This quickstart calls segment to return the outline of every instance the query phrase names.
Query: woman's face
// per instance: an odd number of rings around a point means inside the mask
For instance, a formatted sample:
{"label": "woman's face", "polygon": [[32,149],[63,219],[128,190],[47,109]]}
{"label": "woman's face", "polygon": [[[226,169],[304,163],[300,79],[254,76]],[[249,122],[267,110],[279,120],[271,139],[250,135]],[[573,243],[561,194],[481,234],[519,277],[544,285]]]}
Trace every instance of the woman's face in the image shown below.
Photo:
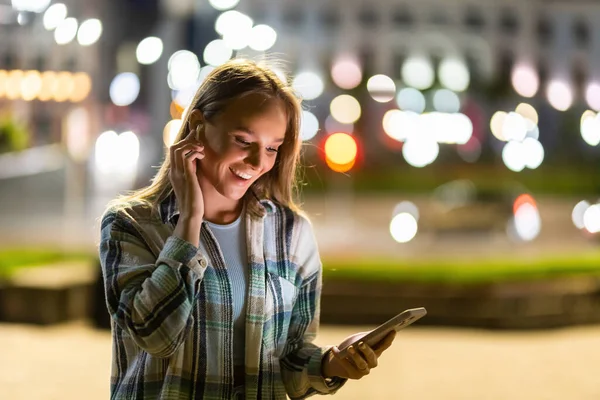
{"label": "woman's face", "polygon": [[[203,120],[201,139],[204,143],[205,156],[200,162],[198,177],[204,196],[220,202],[231,200],[235,202],[242,198],[253,182],[272,169],[277,157],[277,152],[284,139],[287,127],[287,117],[282,101],[278,99],[268,99],[263,96],[253,94],[231,101],[223,111],[209,121]],[[207,193],[207,182],[215,189],[213,193]]]}

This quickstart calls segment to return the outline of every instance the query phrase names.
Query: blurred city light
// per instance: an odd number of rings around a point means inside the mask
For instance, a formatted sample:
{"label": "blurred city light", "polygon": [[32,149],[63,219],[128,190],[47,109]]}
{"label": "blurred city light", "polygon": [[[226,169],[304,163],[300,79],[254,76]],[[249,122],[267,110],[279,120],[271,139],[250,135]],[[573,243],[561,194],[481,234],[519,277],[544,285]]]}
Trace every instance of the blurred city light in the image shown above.
{"label": "blurred city light", "polygon": [[18,99],[21,95],[21,85],[24,74],[23,70],[13,70],[8,72],[6,81],[5,86],[5,93],[6,97],[10,100],[14,100]]}
{"label": "blurred city light", "polygon": [[595,204],[590,206],[585,210],[583,218],[584,226],[587,231],[591,233],[596,233],[600,232],[600,204]]}
{"label": "blurred city light", "polygon": [[419,128],[419,114],[409,111],[403,111],[395,109],[385,112],[382,123],[385,133],[394,140],[400,141],[404,141],[410,136],[418,134]]}
{"label": "blurred city light", "polygon": [[73,81],[71,73],[66,71],[58,73],[56,77],[57,81],[54,87],[53,99],[58,102],[63,102],[69,100],[73,94],[75,90],[75,82]]}
{"label": "blurred city light", "polygon": [[33,100],[39,96],[42,86],[42,81],[41,74],[37,71],[29,71],[24,74],[21,83],[21,96],[23,100],[28,101]]}
{"label": "blurred city light", "polygon": [[66,18],[59,24],[54,32],[54,36],[56,43],[60,45],[64,45],[69,43],[76,37],[78,28],[78,21],[74,18]]}
{"label": "blurred city light", "polygon": [[502,137],[507,141],[513,140],[519,142],[524,140],[527,134],[527,125],[525,120],[522,115],[515,112],[509,112],[505,118],[502,128]]}
{"label": "blurred city light", "polygon": [[457,151],[458,155],[465,161],[470,163],[474,163],[478,161],[481,155],[482,150],[481,146],[481,142],[475,137],[471,137],[469,141],[463,145],[457,145]]}
{"label": "blurred city light", "polygon": [[418,90],[411,87],[407,87],[400,90],[396,97],[396,101],[400,109],[417,113],[421,113],[425,110],[426,106],[426,101],[424,95]]}
{"label": "blurred city light", "polygon": [[415,57],[412,57],[405,61],[402,67],[401,73],[402,79],[406,85],[422,90],[430,88],[433,84],[435,78],[435,74],[432,63],[428,58],[419,56]]}
{"label": "blurred city light", "polygon": [[113,103],[118,106],[127,106],[133,103],[138,97],[140,89],[140,81],[136,74],[130,72],[126,72],[118,75],[114,78],[110,86],[110,97]]}
{"label": "blurred city light", "polygon": [[232,10],[223,13],[218,17],[215,23],[215,30],[222,36],[226,46],[231,49],[236,50],[240,50],[246,47],[250,38],[253,22],[250,17],[238,11]]}
{"label": "blurred city light", "polygon": [[505,111],[496,111],[493,115],[490,121],[490,128],[492,133],[498,140],[503,141],[508,140],[503,136],[504,128],[504,124],[506,119],[508,115]]}
{"label": "blurred city light", "polygon": [[585,95],[587,103],[592,109],[596,111],[600,111],[600,84],[596,83],[597,82],[593,82],[588,84]]}
{"label": "blurred city light", "polygon": [[408,212],[401,212],[393,217],[390,226],[390,233],[392,237],[396,242],[401,243],[405,243],[409,242],[414,239],[418,231],[418,224],[416,218]]}
{"label": "blurred city light", "polygon": [[361,114],[361,108],[360,104],[357,99],[350,95],[345,94],[336,97],[331,101],[330,108],[331,115],[338,121],[344,124],[351,124],[355,122],[360,118]]}
{"label": "blurred city light", "polygon": [[526,118],[530,120],[535,124],[538,124],[538,120],[539,120],[538,114],[534,107],[529,104],[525,103],[521,103],[516,107],[515,112]]}
{"label": "blurred city light", "polygon": [[227,10],[233,8],[237,6],[240,0],[209,0],[210,5],[217,10],[222,11]]}
{"label": "blurred city light", "polygon": [[249,40],[248,45],[251,49],[258,51],[266,51],[272,48],[276,42],[277,38],[277,33],[272,27],[263,24],[252,27]]}
{"label": "blurred city light", "polygon": [[166,124],[163,130],[163,141],[166,147],[168,148],[174,144],[177,135],[183,124],[183,119],[173,119]]}
{"label": "blurred city light", "polygon": [[535,169],[539,167],[542,163],[544,159],[545,154],[544,149],[541,143],[537,140],[530,137],[526,137],[522,143],[523,148],[523,152],[526,156],[525,162],[525,166],[530,169]]}
{"label": "blurred city light", "polygon": [[121,173],[130,174],[134,172],[137,166],[139,155],[139,141],[135,133],[128,131],[119,135],[114,131],[106,131],[97,138],[95,146],[95,165],[97,170],[104,174],[114,174],[117,176]]}
{"label": "blurred city light", "polygon": [[12,6],[15,10],[24,11],[38,13],[44,12],[48,7],[51,1],[52,0],[11,0]]}
{"label": "blurred city light", "polygon": [[573,102],[573,94],[571,89],[569,85],[565,82],[554,80],[549,83],[548,85],[546,94],[549,102],[554,108],[560,111],[565,111],[570,108]]}
{"label": "blurred city light", "polygon": [[460,100],[459,96],[454,92],[450,90],[446,89],[440,89],[435,92],[433,99],[433,104],[436,111],[447,113],[455,113],[459,112],[461,107]]}
{"label": "blurred city light", "polygon": [[502,157],[503,161],[507,168],[515,172],[519,172],[523,170],[526,166],[526,162],[527,158],[525,153],[524,155],[524,148],[520,142],[513,141],[509,141],[504,147],[502,151]]}
{"label": "blurred city light", "polygon": [[75,73],[72,77],[74,89],[72,92],[69,100],[72,102],[78,102],[82,101],[88,97],[91,91],[92,87],[92,81],[89,75],[86,73],[79,72],[81,73]]}
{"label": "blurred city light", "polygon": [[418,221],[420,217],[419,209],[418,208],[413,202],[407,201],[402,201],[395,206],[393,211],[392,216],[395,216],[401,213],[407,213],[411,215],[415,218],[416,221]]}
{"label": "blurred city light", "polygon": [[588,110],[582,115],[580,132],[583,139],[588,145],[593,146],[597,146],[600,142],[600,117],[593,112]]}
{"label": "blurred city light", "polygon": [[592,205],[588,202],[584,200],[576,204],[572,212],[572,220],[575,226],[579,229],[585,228],[584,216],[586,211]]}
{"label": "blurred city light", "polygon": [[145,65],[149,65],[154,63],[161,57],[163,50],[163,43],[161,39],[157,37],[147,37],[141,41],[138,45],[136,49],[136,57],[139,63]]}
{"label": "blurred city light", "polygon": [[523,241],[530,241],[536,238],[539,234],[541,230],[541,217],[535,203],[527,202],[522,202],[516,209],[512,223],[514,224],[514,233],[516,234],[517,238]]}
{"label": "blurred city light", "polygon": [[186,50],[181,50],[174,53],[170,58],[168,62],[169,73],[168,78],[169,87],[174,90],[181,90],[193,85],[197,82],[201,69],[199,60],[195,54]]}
{"label": "blurred city light", "polygon": [[44,14],[43,19],[43,24],[46,30],[54,30],[66,19],[68,11],[66,5],[61,3],[55,3],[48,8]]}
{"label": "blurred city light", "polygon": [[396,93],[396,86],[394,82],[391,78],[387,76],[382,74],[377,75],[373,76],[367,81],[367,88],[371,96],[375,101],[383,103],[391,101],[394,97]]}
{"label": "blurred city light", "polygon": [[314,114],[307,110],[303,110],[301,115],[300,132],[300,137],[302,141],[308,141],[314,138],[318,132],[319,128],[319,122],[317,118]]}
{"label": "blurred city light", "polygon": [[359,62],[356,57],[344,56],[339,58],[333,63],[331,71],[332,79],[337,86],[343,89],[349,90],[358,86],[362,80],[362,70]]}
{"label": "blurred city light", "polygon": [[52,71],[47,71],[41,74],[42,82],[40,92],[38,98],[41,101],[48,101],[52,99],[57,88],[57,74]]}
{"label": "blurred city light", "polygon": [[521,96],[529,98],[534,97],[539,88],[539,76],[533,67],[525,63],[518,63],[513,69],[511,76],[512,83],[515,90]]}
{"label": "blurred city light", "polygon": [[90,119],[88,111],[82,107],[77,107],[69,112],[66,118],[65,141],[68,152],[71,158],[77,162],[83,162],[87,160],[90,147]]}
{"label": "blurred city light", "polygon": [[333,170],[337,172],[347,172],[354,166],[358,150],[356,140],[351,136],[345,133],[333,133],[327,137],[324,148],[327,165]]}
{"label": "blurred city light", "polygon": [[437,158],[439,154],[439,144],[430,137],[413,135],[407,138],[402,148],[402,153],[405,160],[408,164],[414,167],[421,168],[433,163]]}
{"label": "blurred city light", "polygon": [[308,71],[299,73],[293,80],[292,86],[297,93],[305,100],[312,100],[317,98],[323,93],[324,87],[324,83],[320,76],[313,72]]}
{"label": "blurred city light", "polygon": [[103,29],[101,21],[97,19],[88,19],[81,24],[78,31],[77,38],[80,45],[84,46],[88,46],[93,44],[97,42],[102,34]]}
{"label": "blurred city light", "polygon": [[6,87],[6,83],[8,79],[8,75],[7,71],[3,70],[0,70],[0,98],[1,98],[5,95]]}
{"label": "blurred city light", "polygon": [[439,64],[438,74],[441,84],[448,89],[458,92],[464,91],[468,88],[470,81],[470,74],[465,62],[457,58],[446,58]]}
{"label": "blurred city light", "polygon": [[224,63],[230,59],[233,54],[233,50],[226,45],[222,39],[216,39],[207,44],[204,50],[203,55],[204,62],[209,65],[216,67]]}

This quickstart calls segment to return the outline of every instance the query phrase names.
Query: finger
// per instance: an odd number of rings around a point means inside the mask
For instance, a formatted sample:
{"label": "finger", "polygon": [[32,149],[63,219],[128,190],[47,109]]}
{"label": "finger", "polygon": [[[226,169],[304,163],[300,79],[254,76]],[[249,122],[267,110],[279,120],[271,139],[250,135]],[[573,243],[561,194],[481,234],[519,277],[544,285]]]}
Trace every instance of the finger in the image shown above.
{"label": "finger", "polygon": [[357,373],[356,368],[347,358],[347,356],[343,357],[342,358],[341,353],[337,345],[331,348],[332,356],[329,362],[334,366],[334,374],[340,377],[344,378],[357,379],[360,377]]}
{"label": "finger", "polygon": [[362,356],[354,347],[355,346],[351,346],[349,349],[350,360],[351,360],[357,370],[357,372],[361,374],[361,375],[365,375],[369,373],[369,366],[367,362]]}
{"label": "finger", "polygon": [[373,349],[375,353],[378,357],[386,350],[391,346],[394,340],[396,335],[396,331],[392,331],[381,341],[376,345]]}
{"label": "finger", "polygon": [[184,156],[185,158],[185,166],[184,171],[185,177],[188,182],[192,182],[195,179],[197,179],[196,174],[196,160],[200,160],[200,159],[204,158],[204,153],[200,151],[193,150]]}
{"label": "finger", "polygon": [[196,151],[197,152],[202,152],[204,147],[196,144],[188,143],[174,150],[174,154],[176,171],[184,175],[185,173],[185,169],[184,167],[187,156],[192,152]]}
{"label": "finger", "polygon": [[363,342],[359,342],[358,347],[360,352],[362,353],[363,357],[366,361],[370,369],[377,367],[378,363],[378,358],[372,348]]}

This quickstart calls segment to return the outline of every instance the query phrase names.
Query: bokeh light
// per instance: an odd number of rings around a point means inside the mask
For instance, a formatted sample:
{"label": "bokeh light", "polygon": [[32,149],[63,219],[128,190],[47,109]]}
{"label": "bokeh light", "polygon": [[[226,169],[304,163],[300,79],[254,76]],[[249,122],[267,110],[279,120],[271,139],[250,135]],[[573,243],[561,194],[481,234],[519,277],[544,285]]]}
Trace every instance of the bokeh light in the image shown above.
{"label": "bokeh light", "polygon": [[300,130],[301,141],[308,141],[314,138],[318,132],[319,128],[319,122],[317,118],[314,114],[307,110],[303,110],[301,115]]}
{"label": "bokeh light", "polygon": [[305,71],[297,74],[293,81],[292,85],[295,91],[305,100],[312,100],[318,98],[322,94],[324,89],[324,85],[323,81],[320,76],[313,72]]}
{"label": "bokeh light", "polygon": [[502,154],[502,158],[504,163],[511,171],[518,172],[522,171],[526,166],[526,162],[527,158],[525,153],[524,155],[524,149],[521,143],[514,141],[510,141],[503,147]]}
{"label": "bokeh light", "polygon": [[370,78],[367,82],[367,88],[371,96],[375,101],[383,103],[391,101],[395,97],[396,91],[396,86],[394,82],[391,78],[387,76],[382,74],[378,74]]}
{"label": "bokeh light", "polygon": [[362,70],[359,62],[355,57],[345,56],[336,60],[333,64],[331,71],[332,80],[340,88],[348,90],[355,88],[361,83],[363,75],[362,74]]}
{"label": "bokeh light", "polygon": [[[225,45],[233,50],[241,50],[248,46],[250,41],[253,36],[253,20],[248,16],[240,12],[231,10],[224,13],[225,14],[229,14],[228,18],[223,18],[221,21],[221,25],[219,28],[222,32],[223,38]],[[262,28],[257,32],[260,34]],[[259,42],[264,39],[259,38]],[[272,38],[267,38],[267,40],[271,40]],[[271,33],[275,33],[274,29]]]}
{"label": "bokeh light", "polygon": [[516,141],[522,141],[525,139],[527,132],[527,124],[523,116],[515,112],[509,112],[504,119],[501,136],[507,141],[513,140]]}
{"label": "bokeh light", "polygon": [[385,113],[382,121],[384,132],[391,138],[398,141],[404,141],[408,138],[419,134],[419,114],[409,111],[404,111],[393,109]]}
{"label": "bokeh light", "polygon": [[594,234],[600,232],[600,204],[595,204],[590,206],[585,210],[583,218],[584,226],[587,231]]}
{"label": "bokeh light", "polygon": [[168,78],[169,87],[174,90],[181,90],[193,85],[197,82],[201,69],[199,60],[195,54],[186,50],[181,50],[174,53],[170,58],[168,62],[169,73]]}
{"label": "bokeh light", "polygon": [[145,65],[149,65],[155,63],[161,57],[163,50],[163,43],[161,39],[157,37],[148,37],[140,41],[136,49],[136,55],[137,61],[141,64]]}
{"label": "bokeh light", "polygon": [[57,80],[57,74],[52,71],[46,71],[41,74],[42,82],[41,88],[38,97],[39,101],[49,101],[52,99],[57,88],[58,81]]}
{"label": "bokeh light", "polygon": [[516,107],[515,112],[521,115],[521,116],[530,120],[535,124],[538,124],[538,120],[539,120],[538,114],[535,108],[529,104],[525,103],[521,103]]}
{"label": "bokeh light", "polygon": [[565,111],[570,108],[573,102],[573,95],[571,87],[565,82],[554,80],[549,83],[548,85],[546,94],[549,102],[554,108],[560,111]]}
{"label": "bokeh light", "polygon": [[45,12],[43,18],[43,25],[46,30],[53,30],[57,28],[67,16],[68,11],[66,5],[62,3],[55,3],[50,6]]}
{"label": "bokeh light", "polygon": [[337,172],[347,172],[354,166],[358,150],[356,140],[350,135],[343,133],[333,133],[327,137],[324,148],[327,165],[333,170]]}
{"label": "bokeh light", "polygon": [[75,90],[75,83],[71,73],[65,71],[57,73],[57,82],[54,88],[53,97],[54,101],[63,102],[69,100]]}
{"label": "bokeh light", "polygon": [[450,90],[446,89],[441,89],[436,91],[433,97],[433,104],[436,111],[447,113],[456,113],[460,111],[461,104],[459,96],[454,92]]}
{"label": "bokeh light", "polygon": [[226,62],[231,58],[233,54],[233,50],[225,44],[224,40],[220,39],[216,39],[207,44],[204,50],[203,55],[204,62],[209,65],[216,67]]}
{"label": "bokeh light", "polygon": [[492,133],[498,140],[503,141],[507,140],[503,135],[503,129],[505,121],[508,115],[505,111],[496,111],[493,115],[490,121],[490,128]]}
{"label": "bokeh light", "polygon": [[114,78],[110,86],[110,97],[114,104],[118,106],[127,106],[133,103],[138,97],[140,89],[140,81],[136,74],[130,72],[126,72],[118,75]]}
{"label": "bokeh light", "polygon": [[76,37],[78,28],[78,21],[74,18],[66,18],[59,24],[54,32],[54,36],[56,43],[60,45],[64,45],[69,43]]}
{"label": "bokeh light", "polygon": [[350,95],[345,94],[336,97],[331,101],[330,108],[331,115],[338,121],[344,124],[351,124],[355,122],[360,118],[361,114],[361,108],[360,104],[357,99]]}
{"label": "bokeh light", "polygon": [[586,90],[585,97],[588,104],[592,109],[596,111],[600,111],[600,83],[592,82],[588,84]]}
{"label": "bokeh light", "polygon": [[248,44],[251,49],[258,51],[266,51],[270,49],[275,45],[277,38],[277,33],[272,27],[263,24],[252,27]]}
{"label": "bokeh light", "polygon": [[440,64],[438,70],[438,74],[441,84],[448,89],[458,92],[464,91],[468,88],[470,81],[470,74],[465,62],[457,58],[445,58]]}
{"label": "bokeh light", "polygon": [[399,91],[396,97],[396,101],[400,109],[417,113],[421,113],[425,110],[426,106],[426,101],[424,95],[418,90],[414,88],[408,87],[409,88],[404,88]]}
{"label": "bokeh light", "polygon": [[515,90],[521,96],[529,98],[533,97],[539,89],[539,76],[533,67],[526,63],[518,63],[513,69],[511,76],[512,83]]}
{"label": "bokeh light", "polygon": [[38,97],[42,87],[42,81],[41,74],[37,71],[27,71],[24,75],[21,81],[21,96],[23,100],[28,101],[33,100]]}
{"label": "bokeh light", "polygon": [[217,10],[222,11],[227,10],[233,8],[237,6],[240,0],[209,0],[209,4],[214,8]]}
{"label": "bokeh light", "polygon": [[584,200],[576,204],[573,209],[572,214],[572,220],[575,226],[579,229],[585,229],[584,217],[586,210],[592,205],[588,202]]}
{"label": "bokeh light", "polygon": [[402,148],[402,154],[407,163],[413,167],[422,168],[434,162],[437,158],[439,154],[439,145],[436,141],[429,137],[423,136],[410,136],[405,142]]}
{"label": "bokeh light", "polygon": [[50,4],[51,0],[11,0],[12,7],[16,10],[36,13],[40,13],[47,9],[49,4]]}
{"label": "bokeh light", "polygon": [[525,241],[532,241],[540,234],[541,228],[541,217],[537,208],[535,205],[528,202],[525,202],[516,209],[513,222],[514,224],[514,229],[518,239]]}
{"label": "bokeh light", "polygon": [[180,119],[173,119],[166,124],[163,130],[163,142],[167,148],[173,145],[179,131],[183,125],[183,121]]}
{"label": "bokeh light", "polygon": [[414,216],[407,212],[401,212],[393,217],[390,226],[390,233],[392,237],[396,242],[401,243],[405,243],[409,242],[414,239],[418,231],[418,225],[417,221]]}
{"label": "bokeh light", "polygon": [[331,114],[326,117],[324,125],[326,133],[339,133],[337,132],[346,133],[352,135],[354,131],[354,123],[343,123],[336,120]]}
{"label": "bokeh light", "polygon": [[12,70],[8,72],[7,77],[5,83],[5,96],[10,100],[14,100],[18,99],[21,95],[21,86],[22,80],[24,76],[24,72],[21,70]]}
{"label": "bokeh light", "polygon": [[435,73],[431,61],[425,57],[416,56],[408,59],[403,64],[401,72],[402,80],[409,86],[422,90],[430,88],[433,84],[435,77]]}
{"label": "bokeh light", "polygon": [[84,21],[79,28],[77,35],[77,39],[80,45],[84,46],[88,46],[93,44],[97,42],[102,34],[103,28],[101,21],[97,19],[89,19]]}
{"label": "bokeh light", "polygon": [[600,142],[600,117],[593,112],[587,111],[582,115],[581,122],[580,132],[583,139],[588,145],[593,146],[597,146]]}

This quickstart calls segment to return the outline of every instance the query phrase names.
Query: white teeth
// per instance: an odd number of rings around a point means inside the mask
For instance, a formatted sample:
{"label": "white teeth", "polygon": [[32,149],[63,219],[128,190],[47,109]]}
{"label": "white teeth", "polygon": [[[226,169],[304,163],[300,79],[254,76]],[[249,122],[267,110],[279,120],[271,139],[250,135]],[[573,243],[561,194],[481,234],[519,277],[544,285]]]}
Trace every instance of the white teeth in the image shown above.
{"label": "white teeth", "polygon": [[231,169],[231,171],[239,177],[240,177],[247,180],[253,177],[252,176],[252,175],[247,174]]}

